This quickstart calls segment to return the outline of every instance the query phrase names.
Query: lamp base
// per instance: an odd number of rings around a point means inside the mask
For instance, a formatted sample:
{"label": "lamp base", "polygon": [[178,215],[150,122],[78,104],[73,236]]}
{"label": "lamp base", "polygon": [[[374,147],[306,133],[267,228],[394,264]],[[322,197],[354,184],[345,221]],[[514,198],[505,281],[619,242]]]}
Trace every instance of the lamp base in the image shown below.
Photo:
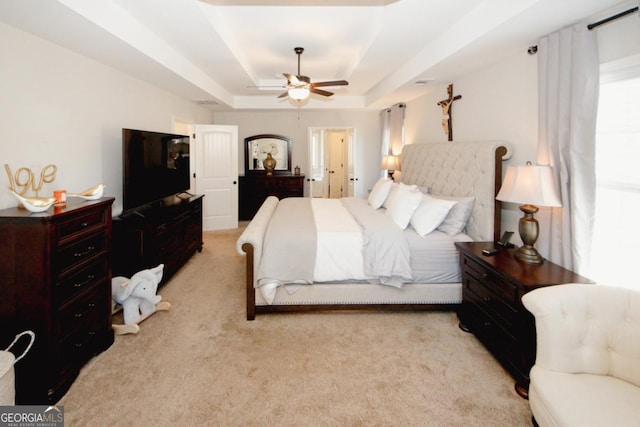
{"label": "lamp base", "polygon": [[538,221],[535,219],[534,214],[539,210],[537,206],[527,204],[519,206],[519,208],[524,214],[519,223],[519,233],[524,245],[517,249],[514,254],[517,259],[527,263],[536,264],[541,264],[544,260],[535,248],[534,245],[538,237],[539,231]]}
{"label": "lamp base", "polygon": [[540,264],[544,262],[544,259],[533,246],[525,245],[519,248],[515,251],[514,256],[518,259],[524,262],[534,264]]}

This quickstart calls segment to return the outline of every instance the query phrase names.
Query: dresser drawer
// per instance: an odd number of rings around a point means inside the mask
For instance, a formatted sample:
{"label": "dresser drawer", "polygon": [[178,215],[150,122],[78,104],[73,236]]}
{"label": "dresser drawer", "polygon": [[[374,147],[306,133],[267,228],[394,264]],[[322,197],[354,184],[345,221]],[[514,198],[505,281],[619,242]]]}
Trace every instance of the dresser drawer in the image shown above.
{"label": "dresser drawer", "polygon": [[59,270],[59,274],[63,274],[72,267],[80,264],[106,251],[108,245],[107,232],[103,230],[103,232],[74,242],[60,249],[57,258]]}
{"label": "dresser drawer", "polygon": [[104,313],[106,302],[104,298],[104,292],[100,292],[99,286],[95,286],[92,290],[71,303],[66,305],[59,309],[58,314],[58,326],[61,340],[64,340],[68,336],[72,334],[79,328],[86,324],[94,317]]}
{"label": "dresser drawer", "polygon": [[102,210],[95,212],[91,212],[67,221],[61,222],[57,227],[57,238],[61,243],[79,233],[84,232],[90,232],[99,228],[107,226],[107,217],[106,215],[107,211]]}
{"label": "dresser drawer", "polygon": [[464,274],[468,274],[473,277],[479,284],[487,283],[486,287],[491,289],[492,293],[501,297],[508,303],[514,306],[518,304],[518,288],[513,284],[503,279],[492,271],[470,258],[465,256],[463,260],[462,270]]}
{"label": "dresser drawer", "polygon": [[300,179],[280,179],[279,182],[280,187],[285,188],[291,189],[298,190],[303,186],[301,186],[302,180]]}
{"label": "dresser drawer", "polygon": [[99,346],[99,341],[103,338],[104,332],[104,323],[100,315],[97,314],[87,318],[81,323],[79,328],[73,331],[60,342],[59,351],[59,361],[60,371],[64,373],[66,369],[72,368],[78,364],[88,360],[92,355],[96,353]]}
{"label": "dresser drawer", "polygon": [[105,280],[108,276],[108,267],[105,259],[101,258],[84,267],[80,270],[65,277],[62,275],[56,283],[54,298],[61,304],[72,298],[79,293],[95,285],[99,282]]}

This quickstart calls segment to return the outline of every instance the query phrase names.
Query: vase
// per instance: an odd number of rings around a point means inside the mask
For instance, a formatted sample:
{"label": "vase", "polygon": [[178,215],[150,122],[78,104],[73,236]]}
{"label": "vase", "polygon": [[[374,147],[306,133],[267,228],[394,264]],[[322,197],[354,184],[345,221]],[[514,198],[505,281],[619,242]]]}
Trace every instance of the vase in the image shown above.
{"label": "vase", "polygon": [[272,157],[271,153],[268,153],[267,156],[263,162],[263,165],[265,169],[266,173],[266,175],[273,175],[273,172],[276,166],[276,160]]}

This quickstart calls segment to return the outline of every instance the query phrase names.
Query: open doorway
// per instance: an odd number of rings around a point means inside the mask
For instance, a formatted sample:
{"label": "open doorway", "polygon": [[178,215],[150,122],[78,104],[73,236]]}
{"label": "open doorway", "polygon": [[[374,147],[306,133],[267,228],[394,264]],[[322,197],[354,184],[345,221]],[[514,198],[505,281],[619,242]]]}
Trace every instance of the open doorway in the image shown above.
{"label": "open doorway", "polygon": [[355,194],[357,179],[355,175],[355,129],[340,127],[310,127],[309,132],[309,163],[311,171],[310,182],[310,190],[308,194],[312,197],[327,198],[336,198],[352,196]]}

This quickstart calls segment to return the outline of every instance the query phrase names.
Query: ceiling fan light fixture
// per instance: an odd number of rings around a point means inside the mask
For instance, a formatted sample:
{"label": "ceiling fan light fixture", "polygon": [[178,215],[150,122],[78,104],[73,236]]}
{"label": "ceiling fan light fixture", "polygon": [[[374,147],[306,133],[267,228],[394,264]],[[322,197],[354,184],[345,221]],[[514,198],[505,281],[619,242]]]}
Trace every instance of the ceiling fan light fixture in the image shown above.
{"label": "ceiling fan light fixture", "polygon": [[288,94],[290,98],[297,101],[301,101],[305,99],[309,96],[310,92],[309,88],[305,87],[294,87],[288,89]]}

